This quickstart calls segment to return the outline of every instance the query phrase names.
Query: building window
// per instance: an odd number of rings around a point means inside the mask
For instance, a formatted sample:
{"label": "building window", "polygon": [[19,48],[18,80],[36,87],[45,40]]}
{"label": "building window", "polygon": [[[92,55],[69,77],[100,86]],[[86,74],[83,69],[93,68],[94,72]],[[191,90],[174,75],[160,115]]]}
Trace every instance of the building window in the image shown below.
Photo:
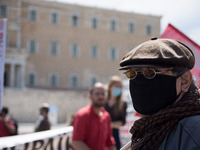
{"label": "building window", "polygon": [[91,58],[95,59],[98,58],[98,50],[97,46],[93,45],[91,48]]}
{"label": "building window", "polygon": [[30,40],[28,44],[28,50],[29,54],[35,54],[36,52],[37,46],[37,42],[34,40]]}
{"label": "building window", "polygon": [[117,50],[115,48],[111,48],[110,51],[110,53],[109,57],[110,55],[110,60],[114,60],[112,61],[117,60]]}
{"label": "building window", "polygon": [[134,23],[132,22],[130,22],[128,26],[129,32],[129,33],[133,33],[135,29]]}
{"label": "building window", "polygon": [[147,25],[146,28],[146,33],[147,35],[151,35],[152,33],[152,26],[151,25]]}
{"label": "building window", "polygon": [[79,23],[79,19],[77,15],[73,15],[72,18],[72,25],[75,27],[77,27]]}
{"label": "building window", "polygon": [[52,12],[51,15],[51,23],[54,24],[58,24],[58,13],[54,12]]}
{"label": "building window", "polygon": [[92,28],[95,29],[98,27],[98,22],[97,18],[92,18]]}
{"label": "building window", "polygon": [[90,87],[92,87],[97,81],[98,83],[98,81],[97,77],[91,77],[90,82]]}
{"label": "building window", "polygon": [[57,55],[58,53],[58,43],[56,42],[51,42],[50,47],[50,53],[53,55]]}
{"label": "building window", "polygon": [[70,82],[70,87],[73,88],[77,88],[79,83],[78,76],[74,75],[72,77],[71,75]]}
{"label": "building window", "polygon": [[0,8],[0,16],[5,18],[6,16],[7,18],[7,6],[5,5],[1,5]]}
{"label": "building window", "polygon": [[37,19],[37,13],[36,9],[31,8],[29,11],[29,20],[32,21],[36,21]]}
{"label": "building window", "polygon": [[70,49],[71,57],[77,58],[78,56],[79,58],[80,49],[79,51],[79,46],[76,44],[72,44]]}
{"label": "building window", "polygon": [[117,28],[117,24],[116,20],[111,20],[110,24],[111,26],[111,31],[116,31]]}
{"label": "building window", "polygon": [[35,86],[36,84],[36,77],[35,73],[30,73],[28,76],[28,85],[31,86]]}
{"label": "building window", "polygon": [[51,87],[55,87],[58,86],[58,76],[55,74],[51,74],[49,77],[49,84]]}

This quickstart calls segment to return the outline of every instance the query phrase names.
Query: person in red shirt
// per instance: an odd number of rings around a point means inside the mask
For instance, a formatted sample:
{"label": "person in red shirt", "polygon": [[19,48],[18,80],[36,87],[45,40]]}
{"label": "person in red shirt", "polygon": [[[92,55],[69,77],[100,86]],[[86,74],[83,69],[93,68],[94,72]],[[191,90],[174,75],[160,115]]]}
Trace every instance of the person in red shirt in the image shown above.
{"label": "person in red shirt", "polygon": [[16,130],[13,122],[9,116],[7,115],[8,113],[8,109],[7,107],[3,107],[0,113],[0,137],[4,137],[9,136],[14,133],[15,133],[15,129]]}
{"label": "person in red shirt", "polygon": [[103,107],[104,106],[106,102],[105,95],[106,92],[104,87],[102,83],[96,83],[92,88],[90,91],[89,98],[91,100],[91,104],[87,106],[80,109],[76,114],[73,121],[73,126],[72,145],[75,150],[108,150],[106,149],[112,150],[116,150],[115,141],[112,135],[111,122],[111,118],[109,114]]}

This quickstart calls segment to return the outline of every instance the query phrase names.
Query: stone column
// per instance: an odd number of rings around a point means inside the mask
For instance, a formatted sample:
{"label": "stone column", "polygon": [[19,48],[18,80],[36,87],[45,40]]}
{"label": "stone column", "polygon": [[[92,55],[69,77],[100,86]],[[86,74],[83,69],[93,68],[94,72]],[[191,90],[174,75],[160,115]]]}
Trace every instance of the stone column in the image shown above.
{"label": "stone column", "polygon": [[24,62],[21,66],[21,88],[25,88],[25,65]]}
{"label": "stone column", "polygon": [[16,67],[16,73],[15,80],[16,86],[17,88],[21,88],[22,87],[21,82],[21,65],[16,65],[15,69]]}
{"label": "stone column", "polygon": [[10,64],[11,68],[10,69],[10,87],[14,87],[14,84],[15,80],[14,82],[15,78],[14,79],[15,75],[15,65],[14,64]]}

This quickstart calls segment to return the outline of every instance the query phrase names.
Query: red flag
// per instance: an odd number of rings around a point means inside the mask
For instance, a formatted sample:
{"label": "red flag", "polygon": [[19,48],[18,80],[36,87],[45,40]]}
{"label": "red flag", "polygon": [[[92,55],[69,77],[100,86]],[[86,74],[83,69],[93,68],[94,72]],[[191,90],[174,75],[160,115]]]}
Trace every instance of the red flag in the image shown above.
{"label": "red flag", "polygon": [[139,113],[137,112],[135,112],[135,116],[140,117]]}
{"label": "red flag", "polygon": [[199,86],[200,88],[200,46],[196,43],[193,41],[188,37],[176,28],[170,24],[168,24],[168,25],[164,32],[160,37],[161,38],[168,38],[178,40],[182,42],[188,46],[193,52],[195,56],[195,65],[193,69],[191,71],[195,80]]}

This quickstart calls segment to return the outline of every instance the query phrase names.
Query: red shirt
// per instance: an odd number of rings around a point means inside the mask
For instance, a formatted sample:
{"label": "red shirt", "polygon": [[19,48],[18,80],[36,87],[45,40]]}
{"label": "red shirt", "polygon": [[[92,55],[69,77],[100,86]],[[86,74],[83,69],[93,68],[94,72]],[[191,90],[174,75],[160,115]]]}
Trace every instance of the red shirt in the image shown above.
{"label": "red shirt", "polygon": [[[9,136],[11,135],[6,127],[5,122],[4,120],[0,119],[0,137],[4,137]],[[8,122],[10,126],[14,126],[13,122],[10,120],[8,121],[10,122]]]}
{"label": "red shirt", "polygon": [[85,107],[80,109],[75,116],[73,122],[73,128],[74,126],[72,140],[78,141],[82,141],[83,142],[89,147],[93,150],[107,150],[107,146],[108,147],[115,145],[115,141],[112,135],[111,123],[111,119],[110,116],[107,111],[106,112],[104,108],[102,108],[103,115],[100,117],[95,113],[91,105],[89,105]]}

